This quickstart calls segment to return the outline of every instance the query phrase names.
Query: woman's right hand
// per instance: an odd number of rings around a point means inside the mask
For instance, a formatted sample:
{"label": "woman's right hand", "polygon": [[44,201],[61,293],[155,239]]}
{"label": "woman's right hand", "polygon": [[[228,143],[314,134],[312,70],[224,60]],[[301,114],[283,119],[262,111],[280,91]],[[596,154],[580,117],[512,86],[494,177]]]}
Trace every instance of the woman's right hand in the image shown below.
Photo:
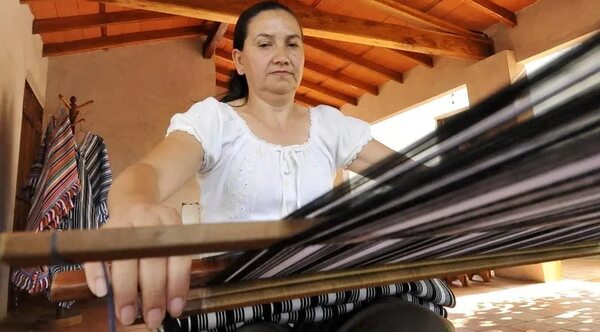
{"label": "woman's right hand", "polygon": [[[183,312],[189,288],[191,261],[191,256],[176,256],[178,257],[133,259],[113,261],[110,267],[110,276],[112,283],[116,314],[120,322],[127,325],[133,323],[138,313],[138,285],[141,295],[141,303],[143,316],[146,323],[151,329],[159,327],[165,315],[166,309],[175,318]],[[110,221],[103,227],[108,228],[117,228],[140,227],[181,224],[181,218],[175,209],[159,205],[149,204],[138,204],[127,209],[126,213],[111,215]],[[87,285],[95,295],[101,297],[107,295],[107,283],[104,276],[102,265],[98,262],[84,264]]]}
{"label": "woman's right hand", "polygon": [[[113,183],[110,189],[108,197],[109,220],[104,227],[109,228],[124,228],[182,224],[181,219],[176,210],[159,204],[178,190],[196,174],[202,165],[204,153],[202,146],[196,138],[184,132],[174,132],[168,136],[137,163],[125,169]],[[150,258],[113,261],[110,267],[110,274],[117,317],[122,324],[131,324],[138,315],[138,286],[141,297],[141,307],[145,322],[152,328],[159,327],[167,310],[173,318],[179,316],[185,305],[189,288],[191,256]],[[85,263],[85,273],[88,286],[94,295],[102,297],[108,293],[101,263]]]}

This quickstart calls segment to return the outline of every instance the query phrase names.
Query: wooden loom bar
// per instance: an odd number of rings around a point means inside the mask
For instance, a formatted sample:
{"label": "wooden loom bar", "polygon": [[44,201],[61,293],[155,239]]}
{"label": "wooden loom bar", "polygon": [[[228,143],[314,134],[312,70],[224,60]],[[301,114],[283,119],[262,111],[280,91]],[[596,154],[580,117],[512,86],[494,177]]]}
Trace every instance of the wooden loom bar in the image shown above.
{"label": "wooden loom bar", "polygon": [[[493,55],[493,45],[490,39],[473,38],[408,26],[402,26],[386,23],[376,23],[371,21],[350,17],[321,12],[311,7],[296,1],[288,0],[280,1],[294,10],[301,21],[305,35],[367,45],[383,47],[434,55],[480,59]],[[234,24],[241,12],[249,6],[261,0],[214,0],[210,1],[190,0],[184,2],[179,0],[92,0],[126,7],[141,9]]]}
{"label": "wooden loom bar", "polygon": [[[203,288],[191,289],[186,313],[210,312],[246,306],[345,290],[418,280],[449,274],[465,273],[485,269],[500,268],[594,255],[600,254],[600,242],[524,250],[446,259],[429,260],[406,263],[391,264],[347,270],[317,273],[290,277],[254,280]],[[61,301],[71,299],[81,300],[94,298],[85,285],[85,277],[82,270],[60,273],[52,287],[52,301]],[[197,284],[207,280],[226,266],[226,261],[209,262],[195,262],[191,279]]]}
{"label": "wooden loom bar", "polygon": [[0,234],[0,261],[13,266],[44,265],[53,263],[51,252],[53,237],[54,235],[56,253],[63,260],[70,262],[78,262],[146,257],[158,257],[168,255],[179,255],[265,248],[280,240],[291,236],[306,229],[315,224],[316,220],[300,219],[301,220],[264,222],[204,224],[149,227],[126,229],[75,230],[60,232],[46,232],[34,233],[26,232],[4,233]]}
{"label": "wooden loom bar", "polygon": [[[404,267],[400,263],[391,269],[360,274],[352,273],[348,275],[339,274],[335,277],[309,282],[294,283],[272,287],[269,279],[260,280],[266,287],[207,297],[207,289],[198,289],[196,294],[193,289],[184,312],[189,314],[201,312],[210,312],[233,309],[251,305],[274,302],[340,291],[419,280],[436,277],[447,274],[455,274],[489,269],[502,268],[550,261],[596,255],[600,254],[600,243],[594,243],[589,246],[563,249],[559,251],[534,252],[520,255],[478,258],[474,257],[470,260],[465,260],[458,262],[443,262],[413,267]],[[244,287],[241,281],[239,287]]]}

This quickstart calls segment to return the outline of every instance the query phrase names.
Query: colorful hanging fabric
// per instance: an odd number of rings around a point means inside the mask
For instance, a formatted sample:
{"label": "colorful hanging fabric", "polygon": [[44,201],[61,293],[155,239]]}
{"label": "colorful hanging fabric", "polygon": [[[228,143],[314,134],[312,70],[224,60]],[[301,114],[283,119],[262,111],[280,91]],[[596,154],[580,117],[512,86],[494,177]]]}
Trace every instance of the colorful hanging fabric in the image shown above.
{"label": "colorful hanging fabric", "polygon": [[[35,232],[58,228],[61,219],[71,211],[74,207],[73,199],[80,189],[80,183],[77,171],[76,151],[74,138],[69,117],[67,112],[63,112],[57,117],[53,117],[50,121],[36,159],[33,164],[27,184],[26,191],[32,198],[31,209],[27,219],[26,230]],[[38,266],[18,269],[12,272],[11,280],[17,287],[33,294],[47,289],[49,284],[48,267]]]}
{"label": "colorful hanging fabric", "polygon": [[[68,114],[64,112],[57,118],[52,118],[47,128],[43,146],[44,151],[39,178],[35,182],[35,193],[32,200],[32,206],[27,221],[27,231],[40,231],[57,228],[60,221],[74,206],[73,199],[79,190],[80,186],[77,170],[76,151],[75,142]],[[37,162],[35,167],[41,167]]]}
{"label": "colorful hanging fabric", "polygon": [[[60,222],[59,227],[62,230],[81,229],[99,229],[108,219],[108,209],[107,205],[108,195],[108,191],[112,183],[112,174],[108,156],[107,146],[102,138],[92,133],[88,132],[85,137],[77,152],[77,165],[80,182],[80,191],[75,198],[74,203],[74,207]],[[58,272],[78,270],[82,268],[80,264],[75,264],[71,265],[57,265],[49,267],[50,281]],[[66,308],[70,307],[74,301],[67,301],[65,302],[60,302],[59,306]]]}

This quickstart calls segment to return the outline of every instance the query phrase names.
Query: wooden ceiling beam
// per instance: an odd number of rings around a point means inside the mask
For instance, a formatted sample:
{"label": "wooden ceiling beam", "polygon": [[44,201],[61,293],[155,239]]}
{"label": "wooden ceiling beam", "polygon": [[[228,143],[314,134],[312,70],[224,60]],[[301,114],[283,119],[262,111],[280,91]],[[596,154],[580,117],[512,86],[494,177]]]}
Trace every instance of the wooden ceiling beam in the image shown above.
{"label": "wooden ceiling beam", "polygon": [[225,23],[215,22],[211,28],[209,34],[208,32],[207,38],[203,45],[203,49],[202,54],[204,59],[210,59],[214,54],[217,48],[219,42],[223,37],[227,30],[228,24]]}
{"label": "wooden ceiling beam", "polygon": [[[338,100],[343,103],[349,103],[356,106],[358,102],[357,98],[329,88],[310,81],[304,78],[301,82],[301,86],[305,88],[322,94]],[[220,66],[216,66],[216,73],[230,77],[229,76],[232,69],[226,68]],[[222,56],[225,54],[221,53],[217,56]]]}
{"label": "wooden ceiling beam", "polygon": [[515,13],[489,0],[461,0],[464,2],[473,7],[494,17],[498,20],[504,23],[509,26],[514,27],[517,25],[517,21]]}
{"label": "wooden ceiling beam", "polygon": [[[484,58],[493,54],[493,42],[489,39],[472,38],[409,26],[400,27],[396,25],[387,23],[378,23],[362,19],[321,12],[311,7],[294,0],[280,0],[280,2],[288,6],[295,11],[303,27],[304,35],[366,45],[396,49],[433,55],[479,59]],[[213,0],[209,1],[195,0],[91,0],[100,2],[132,8],[142,9],[208,20],[234,24],[242,11],[251,5],[262,0]]]}
{"label": "wooden ceiling beam", "polygon": [[[296,93],[295,98],[296,101],[306,105],[306,106],[313,107],[321,104],[325,104],[325,103],[317,99],[304,95],[297,94]],[[330,105],[339,108],[344,105],[338,104],[336,105]]]}
{"label": "wooden ceiling beam", "polygon": [[326,43],[318,39],[310,37],[305,37],[304,44],[323,52],[343,61],[347,61],[354,65],[361,67],[384,76],[399,83],[403,83],[403,76],[402,74],[384,66],[342,49]]}
{"label": "wooden ceiling beam", "polygon": [[354,105],[358,105],[358,101],[356,97],[346,95],[346,94],[337,91],[329,88],[307,80],[303,79],[301,83],[301,86],[315,92],[317,92],[330,97],[338,100],[344,103],[348,103]]}
{"label": "wooden ceiling beam", "polygon": [[402,51],[396,50],[392,50],[394,51],[399,55],[408,59],[412,61],[416,62],[429,68],[433,68],[434,64],[433,62],[433,58],[427,55],[418,53]]}
{"label": "wooden ceiling beam", "polygon": [[154,41],[187,38],[204,34],[208,32],[204,27],[197,26],[195,27],[187,27],[172,29],[167,29],[117,35],[112,36],[80,40],[61,43],[51,43],[43,45],[43,55],[44,57],[79,53],[103,49],[135,45]]}
{"label": "wooden ceiling beam", "polygon": [[[101,27],[101,37],[107,37],[108,33],[107,32],[107,26],[106,24],[102,24]],[[104,15],[106,12],[105,4],[104,3],[100,3],[102,4],[99,4],[99,11],[100,15]]]}
{"label": "wooden ceiling beam", "polygon": [[[45,19],[38,19],[33,21],[33,33],[38,34],[52,32],[68,31],[93,27],[97,27],[102,25],[109,26],[113,24],[131,23],[135,23],[158,20],[168,19],[176,17],[170,14],[167,14],[142,10],[134,10],[132,11],[114,12],[102,14],[95,14],[70,17]],[[428,67],[433,67],[433,59],[429,56],[418,53],[394,50],[400,55],[411,60]],[[358,65],[370,69],[366,63],[352,61]],[[230,31],[225,31],[226,38],[232,39],[233,35]],[[345,58],[342,60],[350,61],[350,59]],[[46,0],[37,0],[41,2]],[[312,48],[316,45],[310,45]],[[372,67],[375,71],[375,67]]]}
{"label": "wooden ceiling beam", "polygon": [[35,19],[33,22],[33,33],[36,34],[65,31],[117,24],[126,23],[135,23],[154,20],[161,20],[176,17],[169,14],[139,10],[132,11],[112,12],[109,13],[84,15],[58,18],[42,19]]}
{"label": "wooden ceiling beam", "polygon": [[424,13],[407,5],[401,3],[397,0],[360,0],[367,4],[384,12],[394,17],[402,20],[408,23],[414,23],[422,26],[426,28],[453,33],[467,37],[479,38],[483,38],[483,35],[469,30],[429,14]]}
{"label": "wooden ceiling beam", "polygon": [[228,89],[228,85],[227,82],[225,82],[221,80],[217,79],[216,81],[216,85],[219,87],[226,89]]}
{"label": "wooden ceiling beam", "polygon": [[307,61],[305,61],[304,69],[305,69],[319,74],[343,84],[346,84],[362,91],[375,95],[379,95],[379,88],[376,86],[356,79],[348,75],[330,69],[322,65]]}

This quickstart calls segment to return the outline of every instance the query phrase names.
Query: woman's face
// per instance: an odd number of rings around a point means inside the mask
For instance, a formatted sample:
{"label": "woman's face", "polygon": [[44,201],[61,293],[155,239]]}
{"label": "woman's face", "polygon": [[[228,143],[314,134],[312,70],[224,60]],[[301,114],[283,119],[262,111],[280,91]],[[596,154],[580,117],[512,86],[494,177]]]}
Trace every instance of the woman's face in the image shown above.
{"label": "woman's face", "polygon": [[259,14],[252,19],[248,27],[243,51],[234,50],[233,56],[238,72],[246,75],[250,91],[258,92],[262,91],[282,95],[290,93],[294,94],[301,82],[304,63],[304,53],[301,30],[297,21],[292,15],[282,10],[269,10]]}

